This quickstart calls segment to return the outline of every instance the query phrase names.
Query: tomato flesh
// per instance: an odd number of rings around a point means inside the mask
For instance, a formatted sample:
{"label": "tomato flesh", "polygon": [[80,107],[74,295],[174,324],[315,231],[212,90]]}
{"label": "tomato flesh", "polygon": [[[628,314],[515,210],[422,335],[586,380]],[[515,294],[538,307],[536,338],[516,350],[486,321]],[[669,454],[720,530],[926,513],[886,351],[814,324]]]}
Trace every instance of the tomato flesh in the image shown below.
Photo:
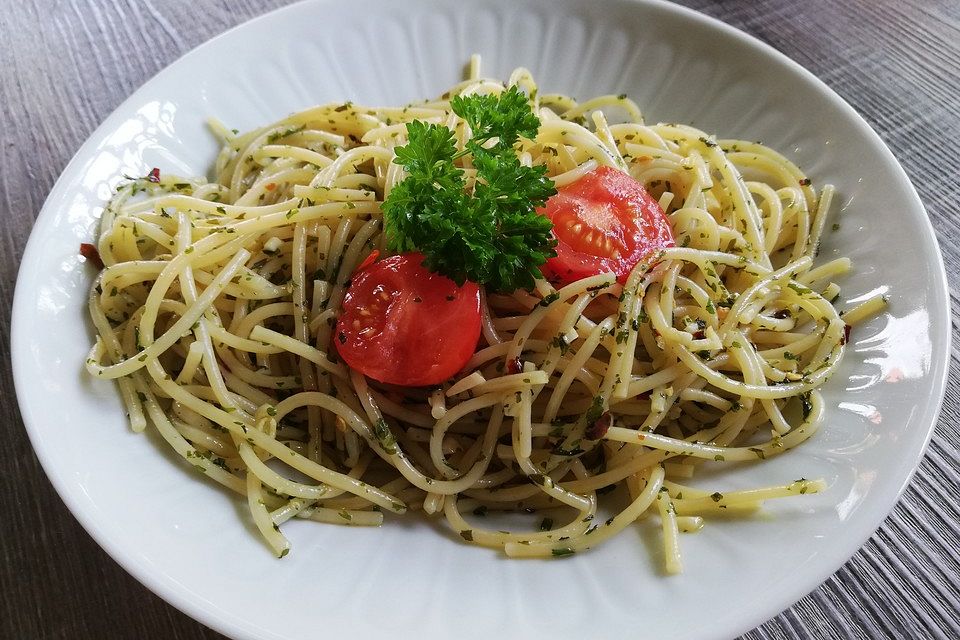
{"label": "tomato flesh", "polygon": [[341,315],[334,331],[334,345],[341,358],[352,368],[375,380],[405,386],[427,386],[442,383],[461,370],[475,351],[480,332],[480,298],[478,285],[468,281],[461,287],[445,276],[433,273],[422,266],[423,256],[414,252],[389,257],[372,263],[365,262],[354,274],[343,301]]}
{"label": "tomato flesh", "polygon": [[674,238],[668,221],[657,201],[653,199],[643,186],[626,173],[610,167],[599,167],[574,182],[559,188],[557,194],[549,199],[540,213],[549,217],[554,225],[553,233],[557,239],[556,256],[547,260],[542,270],[549,280],[564,284],[605,272],[613,272],[622,284],[637,264],[648,259],[664,248],[674,246]]}

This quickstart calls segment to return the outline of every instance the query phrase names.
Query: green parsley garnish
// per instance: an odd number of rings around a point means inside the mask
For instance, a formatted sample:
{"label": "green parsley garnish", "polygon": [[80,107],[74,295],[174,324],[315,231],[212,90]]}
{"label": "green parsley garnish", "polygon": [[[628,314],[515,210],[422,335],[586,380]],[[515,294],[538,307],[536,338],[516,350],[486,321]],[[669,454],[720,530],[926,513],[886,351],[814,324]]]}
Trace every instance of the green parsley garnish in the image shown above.
{"label": "green parsley garnish", "polygon": [[373,432],[381,447],[387,455],[392,455],[398,452],[396,440],[389,427],[381,417],[373,424]]}
{"label": "green parsley garnish", "polygon": [[[513,147],[521,137],[534,139],[541,122],[532,111],[526,96],[514,86],[497,96],[487,95],[455,96],[451,101],[451,109],[468,123],[473,134],[463,151],[457,152],[453,132],[445,126],[414,121],[407,124],[408,144],[397,148],[395,162],[407,169],[408,177],[392,189],[382,207],[390,251],[422,251],[426,268],[444,274],[459,284],[469,280],[486,285],[492,291],[511,292],[519,288],[531,289],[539,272],[538,267],[555,254],[551,220],[535,211],[557,192],[544,166],[528,167],[521,164]],[[468,193],[463,171],[454,162],[469,153],[478,178],[472,193]]]}

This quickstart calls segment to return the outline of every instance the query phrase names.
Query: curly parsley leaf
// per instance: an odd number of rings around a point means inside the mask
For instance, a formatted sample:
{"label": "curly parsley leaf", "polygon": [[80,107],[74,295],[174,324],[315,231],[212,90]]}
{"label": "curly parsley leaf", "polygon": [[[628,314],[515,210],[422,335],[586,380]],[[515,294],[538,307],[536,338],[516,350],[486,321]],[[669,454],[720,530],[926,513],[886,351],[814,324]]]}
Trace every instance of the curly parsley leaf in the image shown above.
{"label": "curly parsley leaf", "polygon": [[432,125],[416,120],[407,124],[407,131],[411,143],[395,150],[396,158],[395,162],[404,166],[412,176],[430,176],[433,180],[446,179],[455,179],[462,176],[462,171],[446,161],[457,153],[453,133],[445,127]]}
{"label": "curly parsley leaf", "polygon": [[498,96],[488,95],[455,96],[450,103],[452,111],[465,120],[473,131],[471,141],[477,145],[484,145],[491,139],[497,138],[496,149],[503,151],[510,150],[521,136],[532,140],[540,126],[539,118],[532,112],[527,98],[516,86],[512,86]]}
{"label": "curly parsley leaf", "polygon": [[[540,124],[523,93],[513,86],[498,96],[483,95],[457,96],[451,102],[451,108],[470,125],[472,135],[464,151],[457,152],[453,132],[443,126],[415,121],[407,124],[408,144],[396,149],[395,162],[407,169],[408,177],[393,188],[383,205],[389,249],[396,251],[421,251],[428,269],[446,275],[459,284],[468,280],[487,285],[491,290],[508,292],[521,288],[531,289],[542,264],[555,254],[551,221],[535,211],[557,192],[544,167],[527,167],[521,164],[513,147],[520,137],[534,138]],[[469,153],[478,176],[472,193],[468,193],[463,171],[454,164],[458,158]]]}

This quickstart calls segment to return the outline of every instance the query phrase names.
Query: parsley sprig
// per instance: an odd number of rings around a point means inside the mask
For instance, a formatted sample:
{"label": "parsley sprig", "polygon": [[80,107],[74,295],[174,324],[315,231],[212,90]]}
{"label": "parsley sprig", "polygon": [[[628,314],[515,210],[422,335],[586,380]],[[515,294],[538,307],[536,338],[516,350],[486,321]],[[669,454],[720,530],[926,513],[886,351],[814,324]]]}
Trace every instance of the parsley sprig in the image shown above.
{"label": "parsley sprig", "polygon": [[[543,166],[527,167],[521,164],[513,146],[522,138],[533,139],[540,124],[525,95],[514,86],[497,96],[487,95],[455,96],[451,101],[451,109],[469,125],[472,135],[462,151],[457,150],[453,132],[445,126],[414,121],[407,124],[408,144],[397,148],[395,162],[405,168],[409,176],[393,188],[383,205],[389,249],[399,252],[418,251],[425,255],[425,266],[462,284],[467,279],[487,286],[490,290],[504,292],[532,288],[540,265],[555,254],[551,220],[536,212],[556,191]],[[455,162],[469,153],[478,176],[472,193],[468,193],[463,170]]]}

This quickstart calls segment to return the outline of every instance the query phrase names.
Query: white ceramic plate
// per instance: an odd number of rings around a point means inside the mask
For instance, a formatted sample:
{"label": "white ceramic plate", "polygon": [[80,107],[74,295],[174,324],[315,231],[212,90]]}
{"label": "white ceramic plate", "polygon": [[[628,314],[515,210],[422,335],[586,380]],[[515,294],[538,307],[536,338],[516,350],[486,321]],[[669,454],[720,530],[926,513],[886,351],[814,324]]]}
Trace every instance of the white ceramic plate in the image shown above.
{"label": "white ceramic plate", "polygon": [[[21,265],[13,313],[12,353],[21,411],[37,453],[62,499],[101,546],[144,584],[190,615],[236,638],[291,639],[348,634],[352,637],[485,638],[571,637],[730,638],[763,622],[813,589],[856,551],[894,505],[921,456],[941,407],[950,337],[945,278],[937,244],[919,199],[890,152],[850,107],[797,64],[732,28],[690,11],[660,3],[564,1],[390,2],[318,0],[288,7],[232,30],[188,54],[143,86],[101,125],[66,168],[39,216]],[[891,297],[890,311],[858,328],[842,368],[825,389],[829,410],[826,428],[802,448],[760,466],[744,465],[711,479],[715,487],[734,488],[822,476],[830,483],[827,493],[770,504],[761,518],[712,522],[699,534],[682,536],[686,572],[674,578],[662,575],[656,533],[640,527],[589,553],[555,561],[509,561],[491,551],[467,545],[414,514],[369,531],[294,521],[286,527],[294,549],[284,561],[273,559],[245,519],[245,507],[159,448],[155,437],[130,434],[113,385],[89,380],[81,367],[92,336],[83,303],[93,273],[77,256],[78,244],[92,239],[98,214],[122,173],[142,175],[153,166],[181,174],[205,174],[217,149],[203,122],[211,115],[242,131],[319,102],[334,101],[397,105],[439,93],[459,79],[463,65],[473,51],[483,54],[485,73],[504,78],[514,66],[529,66],[544,91],[561,91],[579,97],[624,92],[636,98],[650,120],[684,121],[725,136],[760,140],[792,157],[816,181],[838,185],[841,229],[826,238],[824,259],[841,252],[853,258],[857,271],[843,282],[846,298],[883,290]]]}

